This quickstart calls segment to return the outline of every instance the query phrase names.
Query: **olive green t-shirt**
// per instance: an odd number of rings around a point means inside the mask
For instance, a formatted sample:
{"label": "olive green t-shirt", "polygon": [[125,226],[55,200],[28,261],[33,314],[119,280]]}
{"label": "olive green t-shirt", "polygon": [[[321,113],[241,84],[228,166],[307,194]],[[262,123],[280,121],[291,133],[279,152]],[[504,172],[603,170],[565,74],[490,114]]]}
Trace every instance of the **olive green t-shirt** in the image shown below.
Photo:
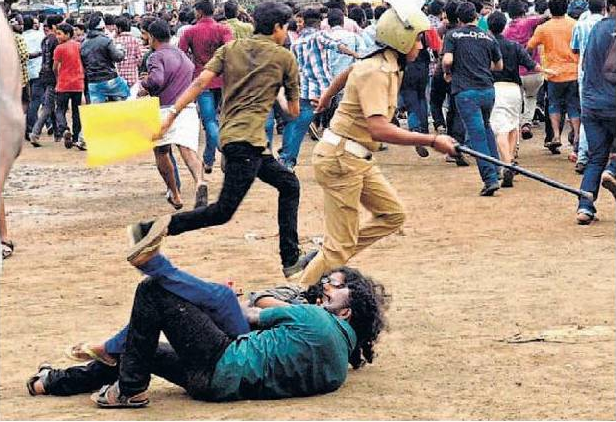
{"label": "olive green t-shirt", "polygon": [[349,357],[357,342],[356,334],[348,322],[340,319],[324,309],[315,305],[294,305],[286,307],[265,308],[260,315],[260,330],[241,335],[229,345],[217,363],[209,386],[207,400],[220,401],[251,399],[273,399],[306,396],[331,392],[339,388],[346,379],[349,363]]}
{"label": "olive green t-shirt", "polygon": [[269,36],[255,35],[253,37],[232,41],[220,47],[204,68],[223,76],[224,81],[223,94],[220,116],[220,140],[221,148],[232,142],[248,142],[254,146],[266,148],[267,143],[265,131],[265,123],[281,86],[285,88],[285,94],[288,101],[296,101],[299,97],[299,76],[297,63],[292,53],[274,42]]}

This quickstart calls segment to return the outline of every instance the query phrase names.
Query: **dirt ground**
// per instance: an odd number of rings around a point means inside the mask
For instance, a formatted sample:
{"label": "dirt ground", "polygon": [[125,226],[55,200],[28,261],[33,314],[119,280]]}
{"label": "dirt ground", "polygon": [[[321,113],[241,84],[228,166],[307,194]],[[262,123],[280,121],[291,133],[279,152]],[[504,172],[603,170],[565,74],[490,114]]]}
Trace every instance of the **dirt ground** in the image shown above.
{"label": "dirt ground", "polygon": [[[24,383],[42,361],[65,367],[64,349],[75,342],[104,340],[128,320],[134,289],[141,276],[125,262],[125,226],[137,220],[170,212],[152,156],[146,155],[125,164],[95,169],[86,169],[84,154],[47,141],[40,150],[25,145],[6,190],[9,231],[17,247],[14,257],[4,262],[0,295],[0,418],[5,419],[67,420],[300,419],[611,419],[615,418],[614,319],[615,288],[614,199],[603,190],[598,205],[600,222],[587,228],[575,225],[575,197],[519,177],[514,189],[501,189],[494,198],[479,198],[480,181],[475,167],[457,168],[436,155],[421,160],[411,148],[393,147],[377,156],[379,164],[402,198],[408,211],[403,233],[385,238],[350,263],[383,282],[394,296],[388,315],[390,330],[382,336],[374,364],[350,373],[346,384],[337,392],[323,396],[270,402],[206,403],[193,401],[179,388],[155,378],[150,390],[151,407],[136,411],[97,410],[87,396],[29,398]],[[273,286],[282,280],[278,257],[275,190],[257,181],[230,224],[167,239],[165,250],[178,266],[201,277],[217,280],[232,278],[247,290]],[[299,232],[307,249],[313,237],[322,235],[322,194],[308,161],[313,142],[305,141],[297,173],[302,183]],[[581,181],[564,155],[550,156],[536,140],[522,144],[520,164],[576,186]],[[217,197],[222,175],[217,167],[210,179],[210,199]],[[193,187],[186,169],[182,166],[186,205],[192,202]]]}

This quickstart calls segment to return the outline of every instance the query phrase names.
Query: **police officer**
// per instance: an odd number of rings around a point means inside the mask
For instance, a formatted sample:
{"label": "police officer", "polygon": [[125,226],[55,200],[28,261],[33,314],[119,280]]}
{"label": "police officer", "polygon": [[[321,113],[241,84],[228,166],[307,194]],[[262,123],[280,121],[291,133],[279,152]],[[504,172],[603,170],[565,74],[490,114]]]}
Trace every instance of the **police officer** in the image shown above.
{"label": "police officer", "polygon": [[[373,152],[377,151],[381,142],[403,145],[429,146],[442,153],[456,155],[453,138],[446,135],[433,135],[406,131],[390,123],[396,110],[398,95],[406,62],[415,60],[421,48],[420,34],[431,27],[427,16],[417,9],[409,7],[408,2],[400,1],[379,18],[376,29],[378,49],[334,80],[331,86],[321,99],[317,111],[326,109],[335,95],[345,86],[344,96],[330,124],[330,129],[325,131],[320,141],[313,150],[313,165],[316,179],[324,191],[325,235],[323,247],[303,272],[300,280],[303,285],[312,284],[329,270],[343,265],[353,256],[376,241],[398,230],[403,224],[405,216],[402,204],[395,190],[386,179],[374,161]],[[372,218],[360,227],[359,216],[360,204],[372,213]]]}

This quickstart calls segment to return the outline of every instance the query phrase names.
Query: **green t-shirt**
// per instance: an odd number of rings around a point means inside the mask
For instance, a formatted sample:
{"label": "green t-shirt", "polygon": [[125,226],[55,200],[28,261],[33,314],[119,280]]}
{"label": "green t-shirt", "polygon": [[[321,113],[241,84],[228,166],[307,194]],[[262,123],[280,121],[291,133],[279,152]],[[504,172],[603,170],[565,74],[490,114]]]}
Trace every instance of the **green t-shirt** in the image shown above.
{"label": "green t-shirt", "polygon": [[293,305],[293,306],[264,309],[259,316],[261,329],[242,336],[229,345],[217,364],[210,385],[208,398],[215,401],[250,399],[272,399],[314,395],[334,391],[342,385],[346,378],[348,367],[348,358],[356,343],[356,334],[348,323],[336,317],[322,308],[314,305]]}

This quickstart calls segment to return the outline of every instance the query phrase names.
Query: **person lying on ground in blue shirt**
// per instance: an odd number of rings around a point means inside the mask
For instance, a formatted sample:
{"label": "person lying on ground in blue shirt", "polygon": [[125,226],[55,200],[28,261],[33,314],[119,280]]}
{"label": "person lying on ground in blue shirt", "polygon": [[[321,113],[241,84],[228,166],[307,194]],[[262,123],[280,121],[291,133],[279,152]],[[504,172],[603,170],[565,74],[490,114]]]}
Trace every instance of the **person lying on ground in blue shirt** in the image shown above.
{"label": "person lying on ground in blue shirt", "polygon": [[[137,287],[130,323],[115,336],[101,346],[78,345],[69,351],[72,357],[80,359],[84,353],[94,360],[84,366],[56,369],[44,364],[26,384],[31,395],[55,395],[64,396],[100,390],[91,397],[101,407],[143,407],[149,403],[147,391],[152,373],[182,387],[195,399],[213,401],[249,399],[272,399],[320,394],[337,390],[345,381],[349,362],[355,369],[374,359],[373,347],[385,324],[384,311],[387,299],[383,286],[349,267],[343,267],[325,275],[320,282],[303,291],[297,287],[287,286],[251,294],[248,302],[240,304],[233,290],[224,285],[201,280],[174,267],[159,251],[158,246],[140,262],[131,262],[147,276]],[[161,330],[171,344],[158,342]],[[249,324],[258,330],[250,331]]]}

